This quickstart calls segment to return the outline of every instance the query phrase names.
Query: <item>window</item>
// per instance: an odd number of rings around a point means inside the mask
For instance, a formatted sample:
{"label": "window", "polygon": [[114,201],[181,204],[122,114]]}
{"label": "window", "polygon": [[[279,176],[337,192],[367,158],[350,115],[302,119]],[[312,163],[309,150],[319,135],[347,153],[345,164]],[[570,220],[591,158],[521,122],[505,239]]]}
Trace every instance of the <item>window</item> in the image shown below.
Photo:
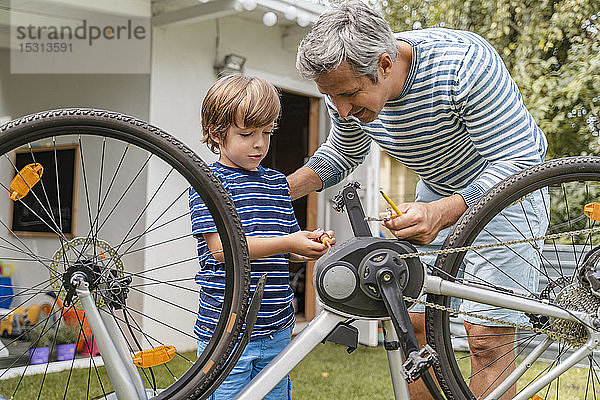
{"label": "window", "polygon": [[70,238],[75,235],[76,186],[78,154],[78,146],[72,145],[53,148],[26,149],[15,152],[15,166],[19,171],[25,166],[32,163],[42,164],[43,173],[39,182],[32,187],[30,192],[20,200],[13,202],[11,229],[16,235],[31,236],[55,236],[60,229],[66,237]]}

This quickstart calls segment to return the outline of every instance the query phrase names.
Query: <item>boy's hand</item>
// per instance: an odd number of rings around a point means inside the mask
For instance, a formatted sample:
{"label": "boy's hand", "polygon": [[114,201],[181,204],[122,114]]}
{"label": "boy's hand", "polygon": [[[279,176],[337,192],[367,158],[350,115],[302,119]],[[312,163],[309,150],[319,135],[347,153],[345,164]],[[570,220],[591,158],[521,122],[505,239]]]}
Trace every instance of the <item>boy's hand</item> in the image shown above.
{"label": "boy's hand", "polygon": [[[314,231],[300,231],[290,235],[289,234],[290,252],[313,259],[316,259],[326,253],[330,246],[328,246],[324,243],[315,241],[321,237],[325,231],[319,229]],[[330,238],[330,245],[335,244],[334,231],[326,231]]]}

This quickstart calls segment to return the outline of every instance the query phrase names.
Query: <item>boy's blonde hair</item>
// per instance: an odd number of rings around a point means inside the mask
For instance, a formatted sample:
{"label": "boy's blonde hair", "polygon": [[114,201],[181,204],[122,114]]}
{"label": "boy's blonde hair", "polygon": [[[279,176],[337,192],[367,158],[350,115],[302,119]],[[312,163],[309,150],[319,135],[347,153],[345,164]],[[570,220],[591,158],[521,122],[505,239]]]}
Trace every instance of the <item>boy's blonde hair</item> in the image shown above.
{"label": "boy's blonde hair", "polygon": [[202,104],[201,117],[203,136],[202,142],[207,144],[211,151],[218,154],[219,144],[215,138],[224,143],[230,125],[247,128],[257,128],[266,126],[276,122],[280,112],[280,105],[279,92],[272,84],[261,78],[239,75],[231,75],[218,79],[209,90]]}

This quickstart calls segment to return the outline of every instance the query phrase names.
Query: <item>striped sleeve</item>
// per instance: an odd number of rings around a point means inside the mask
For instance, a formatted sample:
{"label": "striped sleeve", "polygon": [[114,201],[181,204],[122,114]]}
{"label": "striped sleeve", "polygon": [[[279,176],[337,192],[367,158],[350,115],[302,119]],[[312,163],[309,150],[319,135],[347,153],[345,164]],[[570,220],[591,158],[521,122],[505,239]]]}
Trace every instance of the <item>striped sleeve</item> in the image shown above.
{"label": "striped sleeve", "polygon": [[543,161],[546,147],[545,136],[535,130],[539,129],[524,105],[518,88],[496,51],[490,46],[474,43],[470,47],[459,69],[457,79],[458,81],[453,94],[455,105],[464,122],[467,131],[478,153],[486,160],[487,164],[482,174],[465,188],[456,192],[462,195],[469,207],[489,189],[503,179],[523,169]]}
{"label": "striped sleeve", "polygon": [[359,124],[349,119],[345,119],[340,117],[334,105],[328,97],[326,97],[326,104],[331,117],[332,125],[330,133],[325,143],[323,143],[307,163],[306,166],[314,170],[322,180],[324,189],[338,183],[348,175],[359,165],[363,162],[370,149],[371,138],[362,130]]}

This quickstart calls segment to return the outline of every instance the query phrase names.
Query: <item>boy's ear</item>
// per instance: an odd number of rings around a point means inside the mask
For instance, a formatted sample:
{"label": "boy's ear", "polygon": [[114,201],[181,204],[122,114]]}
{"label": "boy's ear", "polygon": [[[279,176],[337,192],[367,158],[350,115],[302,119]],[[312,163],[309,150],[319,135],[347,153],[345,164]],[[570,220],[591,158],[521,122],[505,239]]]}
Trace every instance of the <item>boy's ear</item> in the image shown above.
{"label": "boy's ear", "polygon": [[210,125],[208,128],[209,137],[214,141],[219,144],[221,144],[220,138],[216,135],[214,133],[214,126]]}

